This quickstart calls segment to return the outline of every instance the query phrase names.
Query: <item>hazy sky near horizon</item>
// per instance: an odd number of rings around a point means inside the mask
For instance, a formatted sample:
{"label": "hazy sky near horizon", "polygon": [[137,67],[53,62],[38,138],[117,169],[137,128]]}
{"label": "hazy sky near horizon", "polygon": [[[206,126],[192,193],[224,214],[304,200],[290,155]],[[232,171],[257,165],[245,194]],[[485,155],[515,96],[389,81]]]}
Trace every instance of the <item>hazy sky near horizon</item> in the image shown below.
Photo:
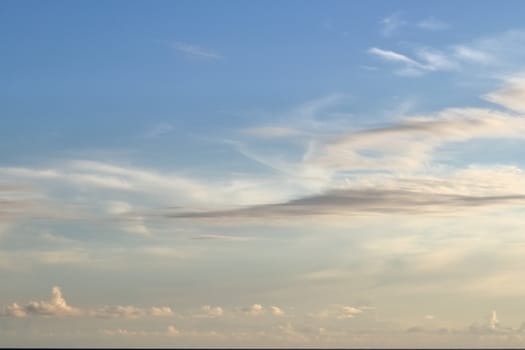
{"label": "hazy sky near horizon", "polygon": [[525,346],[525,235],[525,34],[523,1],[105,1],[0,1],[0,342],[0,346],[231,346],[454,347]]}

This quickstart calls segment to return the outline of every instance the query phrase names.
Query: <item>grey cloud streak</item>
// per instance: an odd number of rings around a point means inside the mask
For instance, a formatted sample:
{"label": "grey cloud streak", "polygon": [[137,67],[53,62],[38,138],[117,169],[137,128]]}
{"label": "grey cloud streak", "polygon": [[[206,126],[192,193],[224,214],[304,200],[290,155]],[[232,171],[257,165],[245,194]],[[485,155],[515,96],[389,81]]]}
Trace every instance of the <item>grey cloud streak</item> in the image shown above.
{"label": "grey cloud streak", "polygon": [[372,189],[344,189],[342,190],[332,190],[322,194],[310,196],[280,203],[247,207],[238,209],[210,211],[192,211],[167,214],[171,218],[255,218],[323,215],[353,215],[365,213],[378,214],[401,213],[445,213],[458,210],[501,204],[514,204],[525,203],[525,194],[477,195],[430,193],[406,190]]}

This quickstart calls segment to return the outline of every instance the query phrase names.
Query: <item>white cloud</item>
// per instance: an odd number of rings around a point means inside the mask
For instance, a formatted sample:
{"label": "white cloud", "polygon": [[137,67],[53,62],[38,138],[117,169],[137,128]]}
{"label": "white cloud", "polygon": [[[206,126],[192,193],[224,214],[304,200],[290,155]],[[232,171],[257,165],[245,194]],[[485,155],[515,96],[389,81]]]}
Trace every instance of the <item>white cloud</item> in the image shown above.
{"label": "white cloud", "polygon": [[512,110],[519,112],[525,112],[525,77],[520,76],[506,79],[504,86],[498,90],[485,95],[484,98],[489,101],[495,103]]}
{"label": "white cloud", "polygon": [[126,231],[132,233],[147,236],[151,234],[145,223],[144,217],[140,215],[133,213],[131,205],[129,203],[120,201],[109,201],[107,207],[108,213],[114,216],[118,221],[121,228]]}
{"label": "white cloud", "polygon": [[421,64],[418,62],[402,54],[392,51],[388,50],[384,50],[377,48],[373,47],[368,50],[368,52],[381,58],[388,61],[398,62],[405,63],[412,66],[419,68],[423,68]]}
{"label": "white cloud", "polygon": [[490,63],[494,61],[494,57],[492,57],[489,53],[482,51],[478,49],[463,45],[458,45],[453,47],[452,55],[458,59],[470,63],[486,64]]}
{"label": "white cloud", "polygon": [[193,44],[182,42],[176,42],[173,44],[173,48],[182,53],[190,57],[204,59],[217,60],[223,57],[217,53],[212,51]]}
{"label": "white cloud", "polygon": [[29,315],[50,316],[72,316],[81,314],[81,310],[68,305],[66,301],[63,297],[59,287],[56,286],[52,288],[52,298],[48,301],[32,301],[25,305],[21,306],[15,303],[6,307],[4,314],[5,316],[20,317],[25,317]]}
{"label": "white cloud", "polygon": [[104,318],[112,318],[135,319],[146,317],[162,317],[173,316],[173,311],[168,306],[145,308],[141,308],[133,306],[106,306],[96,309],[82,309],[70,306],[63,297],[60,288],[56,286],[52,288],[52,298],[48,301],[32,301],[27,304],[22,306],[17,303],[14,303],[4,308],[3,316],[21,318],[34,315],[39,316],[53,317],[62,316],[88,316]]}
{"label": "white cloud", "polygon": [[438,50],[424,47],[419,48],[416,50],[416,54],[420,60],[419,61],[397,52],[389,50],[385,50],[373,47],[368,50],[369,53],[387,61],[395,63],[402,64],[404,67],[396,71],[396,74],[408,76],[417,76],[427,72],[438,71],[448,71],[458,69],[459,65],[446,54]]}
{"label": "white cloud", "polygon": [[[521,48],[525,43],[525,31],[511,30],[505,32],[473,40],[469,42],[459,43],[438,48],[430,48],[426,46],[415,47],[412,54],[402,54],[394,51],[378,49],[379,51],[370,49],[369,52],[385,60],[401,65],[401,68],[395,69],[394,73],[404,76],[420,76],[426,73],[444,71],[454,71],[462,74],[462,81],[470,77],[484,77],[490,79],[497,77],[514,75],[516,71],[522,71],[522,63],[525,58],[525,53]],[[417,54],[422,51],[437,52],[439,57]],[[415,54],[419,59],[412,58]]]}
{"label": "white cloud", "polygon": [[400,123],[382,128],[372,129],[344,134],[317,146],[305,161],[305,165],[322,164],[323,169],[368,170],[389,170],[412,169],[420,167],[430,160],[434,150],[439,146],[452,142],[466,141],[475,138],[524,138],[525,126],[525,119],[504,113],[486,109],[464,108],[445,109],[433,115],[427,116],[404,118]]}

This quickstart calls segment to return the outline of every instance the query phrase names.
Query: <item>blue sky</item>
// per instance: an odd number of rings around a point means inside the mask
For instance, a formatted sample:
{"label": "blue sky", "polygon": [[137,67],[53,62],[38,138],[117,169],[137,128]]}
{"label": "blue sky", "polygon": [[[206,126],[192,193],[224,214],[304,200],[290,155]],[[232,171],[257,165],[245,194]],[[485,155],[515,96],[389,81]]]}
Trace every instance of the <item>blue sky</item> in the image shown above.
{"label": "blue sky", "polygon": [[523,2],[469,1],[399,1],[395,2],[317,1],[107,1],[2,1],[0,7],[0,280],[5,281],[0,288],[0,345],[161,346],[445,346],[523,346],[523,237],[525,100]]}

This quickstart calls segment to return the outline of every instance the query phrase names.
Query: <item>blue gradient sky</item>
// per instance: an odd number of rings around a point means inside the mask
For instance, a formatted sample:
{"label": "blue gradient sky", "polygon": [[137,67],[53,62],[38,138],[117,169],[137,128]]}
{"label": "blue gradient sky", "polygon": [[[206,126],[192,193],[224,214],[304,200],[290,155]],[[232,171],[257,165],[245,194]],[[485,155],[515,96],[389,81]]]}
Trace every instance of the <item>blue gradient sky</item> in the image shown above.
{"label": "blue gradient sky", "polygon": [[1,1],[0,8],[0,277],[0,336],[0,346],[130,346],[445,346],[523,346],[523,272],[525,169],[525,34],[523,1],[425,1],[251,1],[46,1]]}

